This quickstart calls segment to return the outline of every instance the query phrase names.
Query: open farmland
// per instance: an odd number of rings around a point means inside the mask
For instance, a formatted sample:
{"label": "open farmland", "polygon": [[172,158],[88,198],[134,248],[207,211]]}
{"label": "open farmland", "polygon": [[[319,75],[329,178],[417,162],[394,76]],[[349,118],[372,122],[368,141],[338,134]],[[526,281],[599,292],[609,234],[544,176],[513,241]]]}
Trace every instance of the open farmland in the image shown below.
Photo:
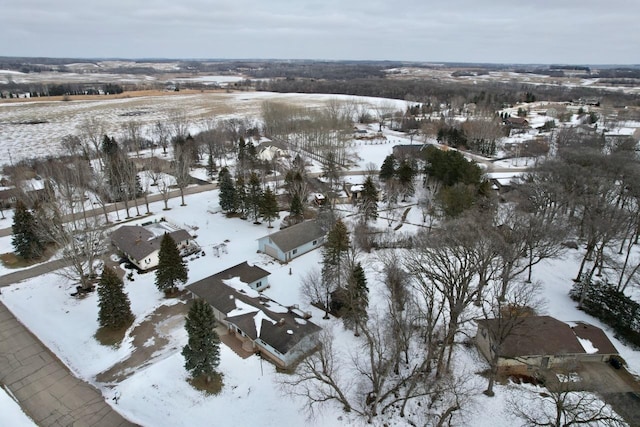
{"label": "open farmland", "polygon": [[[16,103],[0,103],[0,130],[1,162],[5,164],[25,159],[58,154],[62,152],[61,139],[68,135],[78,135],[91,119],[97,119],[104,127],[104,132],[117,138],[124,135],[126,122],[136,121],[141,124],[147,138],[152,138],[151,129],[152,125],[159,121],[166,121],[177,115],[186,119],[189,123],[190,131],[195,132],[202,129],[209,120],[223,120],[232,118],[245,117],[251,120],[259,118],[262,101],[268,100],[303,105],[309,108],[319,107],[332,99],[349,99],[353,102],[375,104],[380,99],[357,97],[314,94],[278,94],[266,92],[237,92],[233,93],[213,92],[191,93],[168,92],[155,96],[127,97],[112,99],[93,98],[93,100],[51,101],[37,101],[33,100]],[[404,108],[405,101],[395,101],[400,109]]]}

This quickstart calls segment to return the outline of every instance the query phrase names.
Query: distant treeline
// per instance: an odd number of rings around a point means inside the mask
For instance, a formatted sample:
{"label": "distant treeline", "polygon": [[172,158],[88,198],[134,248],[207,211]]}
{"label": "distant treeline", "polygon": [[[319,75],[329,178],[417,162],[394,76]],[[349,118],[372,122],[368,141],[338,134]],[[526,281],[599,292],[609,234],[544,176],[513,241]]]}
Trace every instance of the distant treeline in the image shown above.
{"label": "distant treeline", "polygon": [[35,84],[17,84],[5,85],[4,90],[0,91],[0,98],[13,98],[24,97],[26,93],[30,97],[62,96],[69,95],[90,95],[113,94],[121,94],[124,90],[123,86],[116,84],[108,83],[103,85],[89,84],[84,85],[76,84],[34,85]]}
{"label": "distant treeline", "polygon": [[368,78],[348,80],[321,80],[297,78],[263,81],[255,82],[257,90],[287,93],[322,93],[380,97],[421,102],[448,103],[455,98],[467,103],[472,103],[494,109],[498,109],[505,105],[511,105],[524,100],[524,94],[529,94],[531,99],[541,99],[558,102],[563,102],[581,98],[598,98],[603,103],[614,105],[640,105],[638,97],[618,92],[607,91],[585,87],[566,87],[547,85],[531,85],[495,82],[478,82],[473,85],[422,79],[404,80],[381,78]]}

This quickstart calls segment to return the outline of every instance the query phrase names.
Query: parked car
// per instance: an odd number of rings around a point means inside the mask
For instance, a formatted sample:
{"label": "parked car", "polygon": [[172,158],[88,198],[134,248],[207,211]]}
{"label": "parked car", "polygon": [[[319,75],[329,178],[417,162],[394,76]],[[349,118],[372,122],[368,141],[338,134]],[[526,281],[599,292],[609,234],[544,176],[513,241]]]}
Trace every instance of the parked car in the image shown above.
{"label": "parked car", "polygon": [[613,356],[609,358],[609,363],[613,368],[618,369],[622,368],[623,364],[623,362],[619,357]]}

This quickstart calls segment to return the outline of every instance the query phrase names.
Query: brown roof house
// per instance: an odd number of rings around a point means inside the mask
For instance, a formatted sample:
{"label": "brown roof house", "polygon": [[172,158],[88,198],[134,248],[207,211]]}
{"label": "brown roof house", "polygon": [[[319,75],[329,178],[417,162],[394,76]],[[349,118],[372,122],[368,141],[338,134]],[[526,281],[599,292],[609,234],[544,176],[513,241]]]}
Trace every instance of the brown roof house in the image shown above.
{"label": "brown roof house", "polygon": [[601,328],[582,322],[576,322],[566,323],[549,316],[531,316],[519,318],[500,345],[496,345],[494,337],[498,336],[499,321],[495,319],[477,320],[478,326],[476,337],[476,343],[480,351],[487,360],[491,360],[497,346],[499,355],[498,364],[499,368],[510,370],[546,368],[561,365],[567,362],[605,362],[618,352]]}
{"label": "brown roof house", "polygon": [[132,263],[141,270],[149,270],[157,267],[159,261],[158,257],[162,238],[166,232],[172,237],[183,256],[200,249],[199,248],[192,236],[185,230],[176,227],[167,222],[156,222],[142,226],[138,225],[128,226],[123,226],[115,230],[111,236],[111,242],[116,248],[120,252]]}
{"label": "brown roof house", "polygon": [[325,240],[326,232],[316,221],[305,221],[263,237],[258,240],[258,251],[267,254],[280,261],[285,263],[297,257],[318,247],[323,244]]}
{"label": "brown roof house", "polygon": [[267,277],[270,273],[256,266],[251,266],[245,262],[235,266],[187,286],[188,290],[196,296],[204,299],[212,306],[216,319],[228,328],[229,332],[240,340],[244,350],[253,353],[258,352],[281,368],[288,368],[305,355],[315,350],[319,345],[319,334],[321,328],[308,320],[310,315],[301,311],[296,307],[285,307],[255,290],[253,284],[257,282],[267,283]]}

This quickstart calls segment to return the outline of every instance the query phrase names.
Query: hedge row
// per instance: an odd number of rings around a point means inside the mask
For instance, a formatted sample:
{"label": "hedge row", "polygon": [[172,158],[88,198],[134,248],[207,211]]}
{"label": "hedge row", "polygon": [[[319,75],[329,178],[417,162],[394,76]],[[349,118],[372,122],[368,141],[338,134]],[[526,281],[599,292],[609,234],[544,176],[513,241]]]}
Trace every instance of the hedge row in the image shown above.
{"label": "hedge row", "polygon": [[587,313],[596,317],[613,328],[616,333],[616,337],[636,346],[640,348],[640,304],[634,301],[623,293],[616,290],[611,286],[600,281],[594,282],[586,281],[588,282],[579,282],[575,284],[569,294],[572,299],[579,302],[584,289],[585,294],[581,309]]}

